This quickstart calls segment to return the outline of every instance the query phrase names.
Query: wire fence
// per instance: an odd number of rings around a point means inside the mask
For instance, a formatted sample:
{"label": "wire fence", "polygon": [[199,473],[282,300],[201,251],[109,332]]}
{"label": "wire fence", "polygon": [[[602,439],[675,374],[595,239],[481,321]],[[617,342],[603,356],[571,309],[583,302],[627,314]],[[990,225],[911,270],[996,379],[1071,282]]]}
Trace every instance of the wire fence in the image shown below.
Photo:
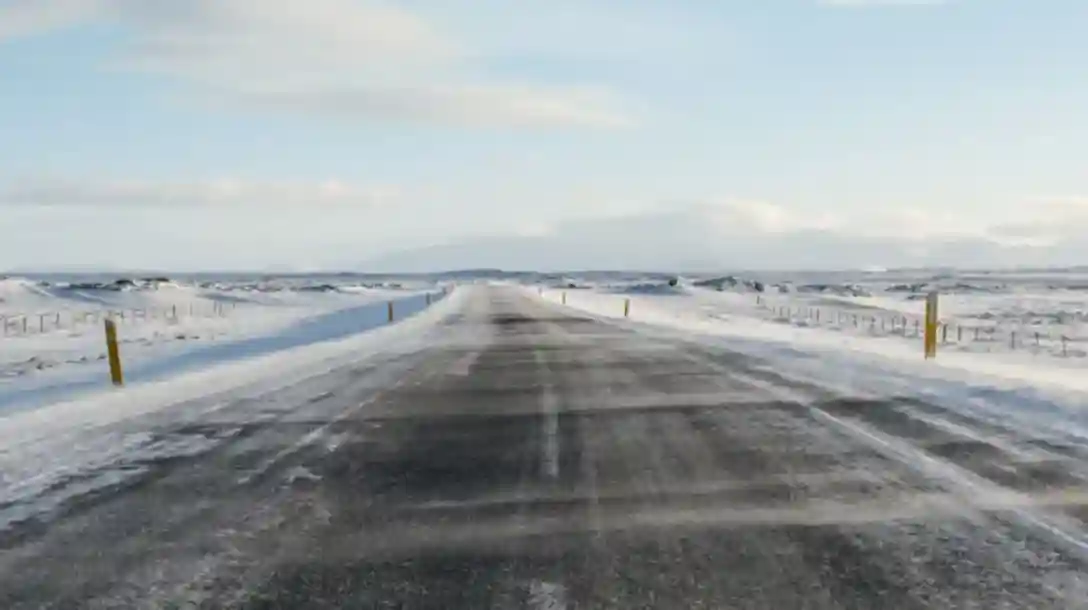
{"label": "wire fence", "polygon": [[105,319],[110,318],[123,325],[135,325],[157,320],[169,323],[177,323],[186,319],[227,317],[236,307],[235,303],[214,302],[197,304],[191,303],[145,308],[41,311],[31,312],[0,313],[1,338],[23,338],[79,329],[89,325],[100,325]]}
{"label": "wire fence", "polygon": [[[982,351],[1020,351],[1066,357],[1088,357],[1088,338],[1052,328],[1037,329],[1020,325],[979,324],[951,321],[938,325],[938,343],[949,347]],[[757,305],[775,321],[800,326],[819,327],[871,336],[921,338],[924,333],[924,316],[885,311],[871,312],[812,306],[807,304],[773,302],[763,297],[757,297]]]}

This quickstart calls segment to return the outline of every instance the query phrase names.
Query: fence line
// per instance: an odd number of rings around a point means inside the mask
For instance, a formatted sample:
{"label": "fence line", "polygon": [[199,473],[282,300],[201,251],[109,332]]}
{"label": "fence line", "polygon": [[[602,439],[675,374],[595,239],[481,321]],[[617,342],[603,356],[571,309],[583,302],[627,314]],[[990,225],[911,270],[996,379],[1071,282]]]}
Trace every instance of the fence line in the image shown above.
{"label": "fence line", "polygon": [[[830,308],[831,316],[824,308],[791,304],[770,303],[764,297],[757,297],[757,306],[772,313],[775,321],[836,328],[855,328],[876,336],[922,337],[922,316],[890,312],[869,314]],[[939,323],[937,340],[944,345],[967,345],[975,343],[995,345],[1006,343],[1011,350],[1046,351],[1067,357],[1075,352],[1079,355],[1088,355],[1088,350],[1076,346],[1088,342],[1088,338],[1071,336],[1063,333],[1052,334],[1022,327],[1008,328],[998,324],[986,325],[977,325],[955,322]]]}
{"label": "fence line", "polygon": [[185,319],[227,317],[236,307],[235,303],[228,304],[215,302],[211,304],[198,307],[191,303],[186,306],[173,305],[149,308],[109,308],[85,310],[59,310],[53,311],[0,314],[0,339],[38,336],[57,331],[72,330],[91,325],[97,326],[106,318],[112,318],[119,324],[134,325],[153,320],[164,320],[175,323]]}
{"label": "fence line", "polygon": [[[794,303],[769,302],[763,295],[756,295],[756,306],[769,313],[773,321],[841,330],[852,329],[878,337],[897,337],[922,339],[924,335],[923,315],[898,313],[881,310],[870,313],[843,310],[831,307],[824,308]],[[999,324],[977,325],[954,322],[938,323],[938,343],[947,346],[965,346],[973,344],[1006,345],[1011,349],[1028,351],[1034,354],[1045,353],[1065,357],[1088,357],[1088,337],[1073,336],[1062,333],[1053,334],[1022,327],[1006,328]],[[566,303],[566,291],[562,291],[562,302]],[[624,305],[623,310],[629,314],[629,306]]]}

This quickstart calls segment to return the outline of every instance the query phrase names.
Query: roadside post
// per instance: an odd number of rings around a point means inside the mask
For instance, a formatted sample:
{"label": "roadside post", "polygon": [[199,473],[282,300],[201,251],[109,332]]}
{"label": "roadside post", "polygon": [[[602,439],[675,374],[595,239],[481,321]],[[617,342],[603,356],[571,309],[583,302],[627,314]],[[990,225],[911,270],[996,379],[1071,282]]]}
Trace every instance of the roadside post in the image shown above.
{"label": "roadside post", "polygon": [[118,386],[123,386],[123,375],[121,365],[117,336],[116,324],[114,320],[107,318],[105,321],[105,331],[107,346],[110,374],[113,385]]}
{"label": "roadside post", "polygon": [[388,322],[391,323],[394,321],[394,305],[392,301],[389,301],[387,309],[388,317]]}
{"label": "roadside post", "polygon": [[924,346],[926,359],[931,359],[936,357],[937,347],[937,336],[939,323],[938,318],[938,292],[932,292],[927,295],[926,304],[925,337]]}
{"label": "roadside post", "polygon": [[624,318],[629,317],[630,311],[630,307],[631,303],[630,298],[626,298],[625,300],[624,307]]}

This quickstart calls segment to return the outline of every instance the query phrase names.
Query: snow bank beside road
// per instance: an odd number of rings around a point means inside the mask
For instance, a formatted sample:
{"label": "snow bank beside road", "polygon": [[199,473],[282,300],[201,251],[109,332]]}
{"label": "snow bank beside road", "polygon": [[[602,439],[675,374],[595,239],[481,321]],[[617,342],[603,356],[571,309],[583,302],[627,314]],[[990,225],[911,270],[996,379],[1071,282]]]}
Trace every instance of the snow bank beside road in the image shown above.
{"label": "snow bank beside road", "polygon": [[[257,420],[278,408],[293,407],[313,398],[313,393],[341,386],[355,373],[346,367],[422,349],[432,327],[460,308],[465,294],[456,290],[427,308],[424,295],[400,300],[397,304],[401,320],[389,326],[383,302],[356,311],[350,326],[344,319],[343,333],[331,338],[322,325],[301,326],[280,339],[277,350],[224,362],[203,361],[206,366],[158,380],[133,383],[122,390],[107,389],[39,408],[10,411],[0,418],[0,531],[12,523],[37,517],[61,506],[69,499],[137,476],[139,460],[174,458],[200,452],[221,439],[195,434],[156,435],[149,433],[147,423],[135,427],[129,423],[146,416],[162,425],[195,420],[229,408],[248,410],[246,416]],[[321,376],[341,368],[340,374]]]}
{"label": "snow bank beside road", "polygon": [[[630,322],[671,329],[691,335],[717,339],[728,338],[730,348],[762,349],[773,355],[793,354],[793,359],[819,358],[824,364],[821,375],[837,378],[844,367],[854,373],[865,367],[876,376],[906,372],[918,376],[937,379],[985,378],[985,383],[1015,387],[1027,384],[1031,389],[1044,386],[1058,392],[1088,392],[1088,382],[1080,360],[1039,357],[1023,353],[1002,353],[980,354],[939,351],[937,361],[924,362],[921,339],[860,336],[819,327],[785,325],[761,318],[753,298],[743,294],[691,291],[686,298],[621,295],[590,291],[567,291],[567,306],[603,317],[623,319],[624,299],[631,299]],[[560,302],[562,291],[544,290],[543,298],[556,303]]]}
{"label": "snow bank beside road", "polygon": [[[358,295],[331,303],[310,301],[308,307],[275,308],[267,307],[255,308],[243,315],[236,310],[224,318],[168,320],[152,320],[137,324],[121,324],[122,355],[126,379],[130,385],[164,379],[181,373],[231,361],[255,357],[348,337],[387,323],[387,303],[393,301],[397,320],[417,313],[426,306],[426,293],[392,293],[384,291],[369,295]],[[10,371],[20,365],[35,365],[62,361],[59,365],[27,375],[0,377],[0,416],[13,410],[23,410],[70,398],[84,392],[105,389],[108,378],[105,361],[100,357],[104,349],[101,327],[88,327],[85,335],[64,337],[51,335],[9,338],[4,343],[4,357],[0,364],[0,371]],[[155,341],[165,334],[167,341]]]}

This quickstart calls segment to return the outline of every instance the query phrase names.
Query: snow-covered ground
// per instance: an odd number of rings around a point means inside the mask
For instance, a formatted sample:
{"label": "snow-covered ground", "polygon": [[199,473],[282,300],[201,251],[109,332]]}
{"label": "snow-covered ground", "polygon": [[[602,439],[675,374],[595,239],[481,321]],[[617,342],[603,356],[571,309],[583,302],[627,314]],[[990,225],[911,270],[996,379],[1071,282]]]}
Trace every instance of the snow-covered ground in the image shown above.
{"label": "snow-covered ground", "polygon": [[[183,457],[203,452],[223,438],[198,434],[157,435],[146,430],[158,426],[224,418],[259,423],[308,400],[314,403],[332,395],[324,389],[349,387],[359,368],[391,360],[425,346],[430,328],[461,306],[465,293],[453,289],[448,295],[438,294],[430,305],[424,295],[416,294],[394,301],[402,319],[388,325],[386,303],[377,301],[341,310],[257,339],[259,347],[227,348],[230,358],[210,359],[199,349],[189,357],[196,365],[181,369],[170,358],[157,377],[130,384],[121,391],[106,387],[98,370],[93,387],[82,387],[79,393],[69,392],[38,408],[10,408],[0,414],[0,532],[8,525],[54,509],[74,497],[115,485],[142,473],[140,464],[150,460]],[[388,372],[395,375],[398,366],[388,366]],[[242,428],[232,428],[227,434],[239,434]]]}
{"label": "snow-covered ground", "polygon": [[[987,318],[1009,320],[1028,308],[1039,315],[1033,319],[1057,320],[1057,314],[1084,311],[1088,296],[1078,299],[1068,287],[1034,291],[1023,289],[974,295],[955,294],[942,297],[942,321],[950,324],[949,343],[941,343],[936,361],[924,361],[922,339],[914,333],[914,320],[923,318],[924,301],[879,294],[857,297],[799,292],[779,292],[767,285],[762,293],[739,285],[721,291],[681,281],[678,286],[649,282],[598,285],[593,288],[570,289],[551,286],[530,288],[548,300],[604,317],[624,320],[625,301],[630,303],[628,322],[644,328],[668,329],[701,340],[721,342],[765,357],[780,367],[801,370],[823,382],[841,380],[855,390],[885,391],[891,385],[896,392],[945,392],[950,399],[992,391],[1007,403],[1022,401],[1027,410],[1054,412],[1056,426],[1071,419],[1083,420],[1088,439],[1088,413],[1079,407],[1088,395],[1083,344],[1079,342],[1087,330],[1072,316],[1062,322],[1022,327],[1015,349],[1007,340],[991,340],[984,334],[975,342],[973,330],[964,332],[963,342],[957,343],[957,327],[961,321]],[[1039,328],[1053,339],[1036,347],[1029,328]],[[1066,356],[1053,336],[1068,336]]]}
{"label": "snow-covered ground", "polygon": [[961,352],[1005,355],[1009,352],[1036,357],[1054,357],[1062,360],[1088,358],[1088,284],[1081,273],[988,273],[958,274],[917,272],[912,274],[841,273],[829,274],[773,274],[695,278],[680,278],[675,287],[659,277],[622,281],[570,282],[563,285],[570,290],[592,289],[598,292],[639,298],[687,297],[683,302],[710,315],[739,315],[801,327],[817,327],[843,334],[869,338],[877,337],[917,344],[923,324],[925,296],[930,290],[940,293],[941,349],[944,353]]}
{"label": "snow-covered ground", "polygon": [[432,283],[363,284],[354,280],[266,280],[170,281],[165,279],[88,281],[80,278],[64,282],[19,278],[0,279],[0,319],[4,328],[0,337],[0,415],[12,410],[39,406],[102,387],[107,381],[103,320],[110,316],[118,323],[122,357],[126,378],[131,383],[160,379],[197,368],[348,336],[386,322],[388,302],[394,302],[394,315],[399,318],[417,312],[439,289]]}

